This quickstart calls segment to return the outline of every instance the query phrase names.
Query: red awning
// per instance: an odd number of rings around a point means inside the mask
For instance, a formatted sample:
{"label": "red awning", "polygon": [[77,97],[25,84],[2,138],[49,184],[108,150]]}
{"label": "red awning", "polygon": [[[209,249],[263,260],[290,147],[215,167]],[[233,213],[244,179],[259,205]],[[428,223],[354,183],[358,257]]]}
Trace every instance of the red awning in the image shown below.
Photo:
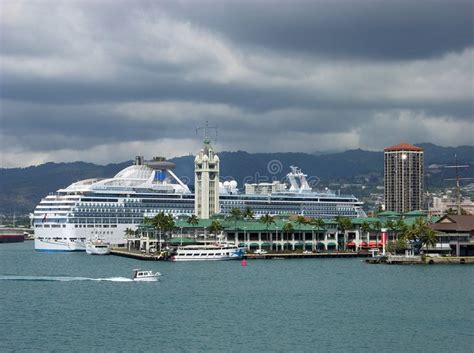
{"label": "red awning", "polygon": [[348,242],[347,245],[349,247],[355,247],[356,245],[356,243],[352,241],[350,242]]}

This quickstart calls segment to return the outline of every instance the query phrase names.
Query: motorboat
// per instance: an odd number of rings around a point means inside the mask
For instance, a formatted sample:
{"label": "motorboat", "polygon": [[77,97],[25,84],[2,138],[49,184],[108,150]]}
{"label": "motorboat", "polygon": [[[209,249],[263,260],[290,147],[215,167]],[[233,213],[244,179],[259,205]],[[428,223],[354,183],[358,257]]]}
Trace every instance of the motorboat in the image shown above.
{"label": "motorboat", "polygon": [[110,254],[111,250],[111,244],[100,239],[90,239],[85,242],[85,246],[86,252],[87,254],[96,255],[106,255]]}
{"label": "motorboat", "polygon": [[150,270],[146,270],[134,269],[133,271],[133,275],[132,279],[135,281],[157,281],[160,275],[162,274],[159,272],[154,272]]}

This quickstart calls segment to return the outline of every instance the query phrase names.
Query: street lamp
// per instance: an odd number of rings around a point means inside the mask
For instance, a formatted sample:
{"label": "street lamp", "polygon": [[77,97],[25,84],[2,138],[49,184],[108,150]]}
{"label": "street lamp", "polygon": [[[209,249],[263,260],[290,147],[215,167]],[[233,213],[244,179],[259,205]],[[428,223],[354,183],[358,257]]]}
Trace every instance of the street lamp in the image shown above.
{"label": "street lamp", "polygon": [[247,231],[246,233],[247,227],[243,227],[244,229],[244,241],[247,242],[247,249],[250,250],[249,240],[247,240]]}

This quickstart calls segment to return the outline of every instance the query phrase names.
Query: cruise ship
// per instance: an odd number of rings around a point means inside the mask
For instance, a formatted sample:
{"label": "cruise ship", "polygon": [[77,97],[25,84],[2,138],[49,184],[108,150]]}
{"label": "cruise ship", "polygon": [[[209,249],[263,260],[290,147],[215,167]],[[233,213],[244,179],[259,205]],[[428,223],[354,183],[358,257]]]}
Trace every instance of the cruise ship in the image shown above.
{"label": "cruise ship", "polygon": [[[122,246],[126,244],[125,233],[127,229],[135,230],[145,217],[152,217],[161,211],[175,216],[195,214],[194,194],[173,172],[174,164],[159,157],[147,162],[141,157],[136,157],[134,164],[122,170],[112,178],[102,179],[89,179],[76,182],[43,198],[31,216],[35,234],[35,249],[41,251],[85,251],[85,242],[89,239],[100,238],[114,246]],[[298,214],[326,219],[332,219],[339,215],[350,217],[365,216],[361,202],[354,196],[337,195],[332,192],[315,192],[309,187],[305,173],[293,166],[291,171],[287,176],[289,184],[278,182],[245,185],[245,192],[239,192],[236,181],[227,181],[219,184],[219,200],[220,212],[225,215],[233,208],[245,209],[250,207],[257,217],[267,214],[274,215]]]}

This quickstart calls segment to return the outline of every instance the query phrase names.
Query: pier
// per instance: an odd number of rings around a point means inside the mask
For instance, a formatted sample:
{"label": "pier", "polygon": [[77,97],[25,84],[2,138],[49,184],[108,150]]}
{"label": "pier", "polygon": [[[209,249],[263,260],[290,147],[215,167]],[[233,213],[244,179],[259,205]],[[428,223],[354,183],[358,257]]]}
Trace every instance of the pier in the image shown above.
{"label": "pier", "polygon": [[256,254],[251,253],[245,255],[244,258],[249,259],[291,259],[314,258],[366,258],[372,255],[368,253],[346,252],[325,252],[323,253],[278,253]]}
{"label": "pier", "polygon": [[[259,254],[249,253],[244,256],[245,259],[257,260],[272,259],[293,259],[316,258],[320,259],[329,258],[366,258],[372,256],[371,254],[364,252],[341,252],[307,253],[289,253],[275,253]],[[113,255],[131,258],[144,261],[165,261],[166,258],[157,253],[148,253],[135,250],[130,250],[123,248],[115,248],[111,250],[111,254]]]}
{"label": "pier", "polygon": [[160,254],[152,253],[144,253],[142,252],[124,249],[115,248],[111,250],[111,254],[114,255],[118,256],[131,258],[144,261],[159,261],[164,260],[162,256]]}
{"label": "pier", "polygon": [[419,256],[421,255],[414,256],[392,255],[382,257],[377,257],[366,259],[366,262],[372,264],[379,264],[402,265],[416,265],[449,264],[474,264],[474,256],[466,256],[462,257],[456,256]]}

